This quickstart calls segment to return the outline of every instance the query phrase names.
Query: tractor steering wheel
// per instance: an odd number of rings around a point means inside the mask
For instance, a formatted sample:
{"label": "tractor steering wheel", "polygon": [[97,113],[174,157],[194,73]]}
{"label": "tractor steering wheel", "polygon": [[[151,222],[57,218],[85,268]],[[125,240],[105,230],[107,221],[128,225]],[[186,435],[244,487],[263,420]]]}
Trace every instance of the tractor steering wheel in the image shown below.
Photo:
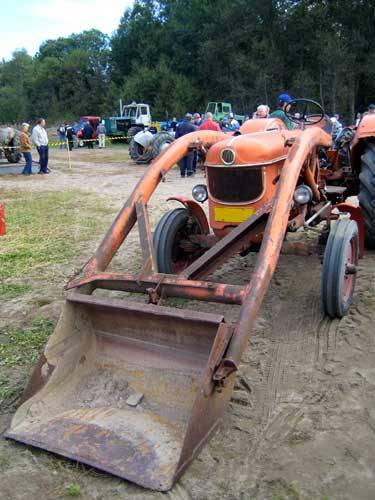
{"label": "tractor steering wheel", "polygon": [[295,123],[305,126],[308,125],[314,125],[320,122],[324,119],[325,115],[324,109],[322,107],[319,103],[313,100],[307,99],[295,99],[290,102],[285,113],[288,119]]}

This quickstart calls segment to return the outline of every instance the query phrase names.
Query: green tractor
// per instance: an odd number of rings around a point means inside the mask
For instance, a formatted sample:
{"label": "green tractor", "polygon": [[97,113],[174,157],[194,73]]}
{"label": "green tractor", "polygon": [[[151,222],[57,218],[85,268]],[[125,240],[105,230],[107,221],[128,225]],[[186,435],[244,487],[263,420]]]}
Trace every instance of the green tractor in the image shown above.
{"label": "green tractor", "polygon": [[230,103],[220,102],[209,102],[205,112],[212,112],[214,121],[221,123],[232,113],[233,113],[234,118],[238,121],[241,126],[244,120],[244,116],[235,114],[232,109],[232,105]]}

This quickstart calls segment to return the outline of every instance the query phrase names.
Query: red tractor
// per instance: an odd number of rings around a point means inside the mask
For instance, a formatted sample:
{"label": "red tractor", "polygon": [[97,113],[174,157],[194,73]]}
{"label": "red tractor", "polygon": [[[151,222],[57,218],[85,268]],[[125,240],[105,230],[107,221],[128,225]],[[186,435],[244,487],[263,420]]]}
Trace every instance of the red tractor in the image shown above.
{"label": "red tractor", "polygon": [[98,135],[97,132],[97,128],[100,123],[101,119],[99,116],[81,116],[79,120],[78,130],[77,128],[76,136],[78,140],[78,144],[81,148],[84,144],[84,137],[83,130],[85,123],[89,122],[93,128],[94,130],[92,138],[93,140],[97,139]]}

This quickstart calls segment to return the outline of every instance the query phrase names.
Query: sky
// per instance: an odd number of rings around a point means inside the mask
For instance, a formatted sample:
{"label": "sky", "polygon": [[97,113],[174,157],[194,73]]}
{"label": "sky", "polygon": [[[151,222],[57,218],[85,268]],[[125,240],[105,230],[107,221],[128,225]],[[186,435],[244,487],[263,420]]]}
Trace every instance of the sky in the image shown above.
{"label": "sky", "polygon": [[0,30],[1,34],[0,51],[0,59],[10,59],[15,49],[25,48],[30,55],[34,55],[43,41],[65,36],[94,28],[98,29],[105,33],[110,34],[117,29],[120,19],[124,13],[126,8],[133,4],[133,0],[12,0],[0,0]]}

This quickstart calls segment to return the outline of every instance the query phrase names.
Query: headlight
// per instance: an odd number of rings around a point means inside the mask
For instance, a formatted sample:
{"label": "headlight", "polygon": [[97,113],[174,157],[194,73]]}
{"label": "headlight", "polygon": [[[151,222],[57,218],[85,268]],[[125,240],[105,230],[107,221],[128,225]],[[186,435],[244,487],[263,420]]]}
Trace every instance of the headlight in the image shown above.
{"label": "headlight", "polygon": [[301,205],[307,204],[307,203],[311,202],[313,197],[313,193],[310,187],[306,185],[302,184],[302,185],[298,186],[295,191],[293,197],[295,202]]}
{"label": "headlight", "polygon": [[201,203],[205,202],[208,198],[208,194],[206,185],[200,184],[197,185],[192,188],[192,195],[195,200]]}

